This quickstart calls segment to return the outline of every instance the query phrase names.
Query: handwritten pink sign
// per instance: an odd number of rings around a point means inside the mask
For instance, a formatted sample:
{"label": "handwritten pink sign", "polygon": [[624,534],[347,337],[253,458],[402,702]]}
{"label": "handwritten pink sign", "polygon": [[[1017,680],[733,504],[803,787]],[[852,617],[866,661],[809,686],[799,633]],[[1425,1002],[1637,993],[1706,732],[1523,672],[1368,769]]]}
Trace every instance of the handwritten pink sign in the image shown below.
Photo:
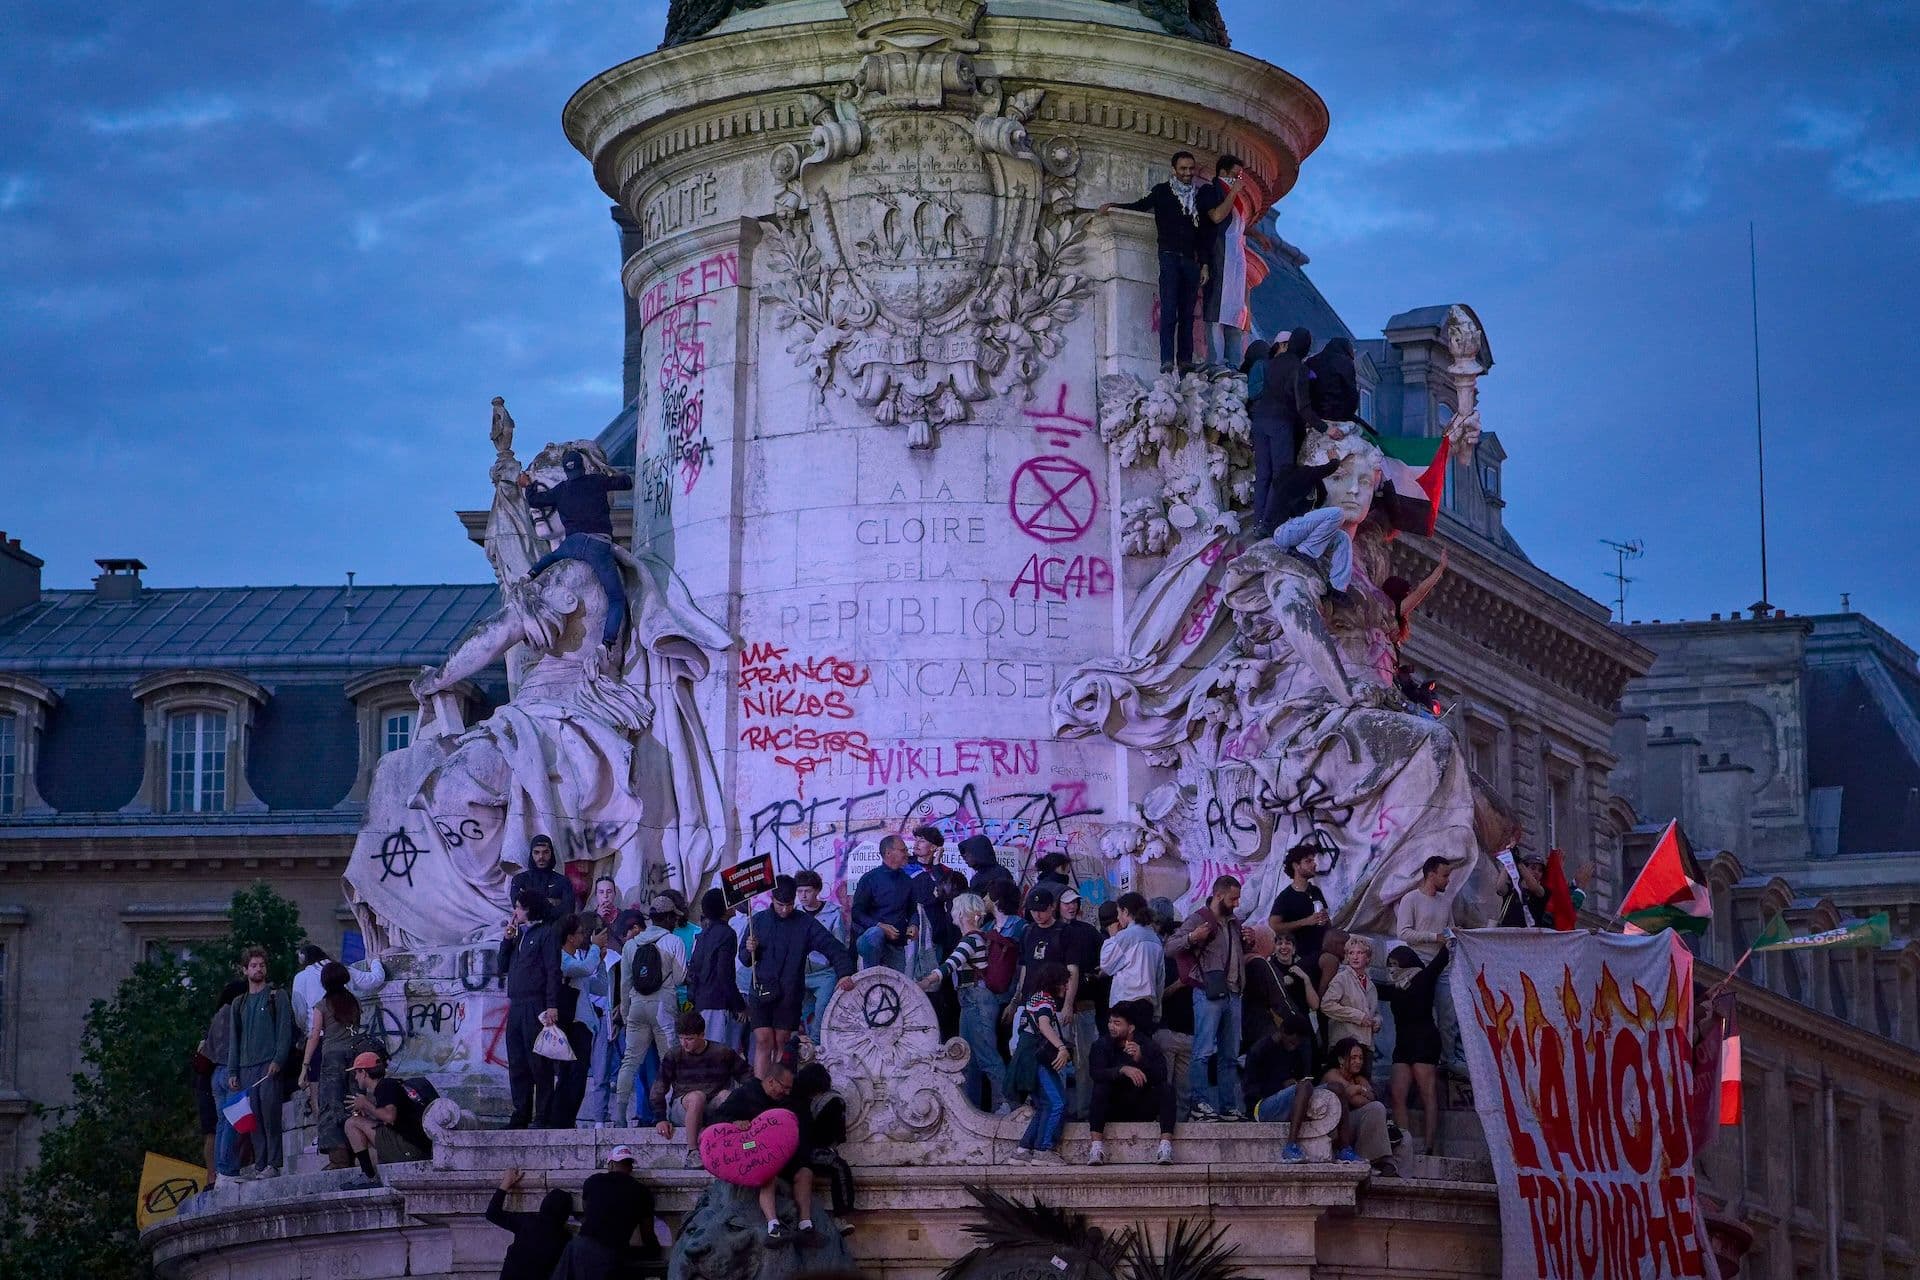
{"label": "handwritten pink sign", "polygon": [[787,1110],[771,1110],[744,1126],[724,1122],[713,1124],[704,1130],[700,1138],[701,1162],[710,1174],[732,1184],[748,1188],[759,1188],[772,1181],[798,1150],[799,1138],[798,1124],[794,1115]]}

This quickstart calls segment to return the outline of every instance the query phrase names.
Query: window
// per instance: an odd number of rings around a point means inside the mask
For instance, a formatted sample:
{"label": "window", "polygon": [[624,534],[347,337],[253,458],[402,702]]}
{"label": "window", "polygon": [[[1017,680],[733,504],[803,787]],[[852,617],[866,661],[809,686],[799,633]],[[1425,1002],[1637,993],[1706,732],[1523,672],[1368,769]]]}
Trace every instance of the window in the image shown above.
{"label": "window", "polygon": [[1497,467],[1482,462],[1479,468],[1479,478],[1483,492],[1490,498],[1496,498],[1500,497],[1499,478],[1499,471]]}
{"label": "window", "polygon": [[411,742],[414,716],[411,711],[391,713],[385,717],[383,727],[383,753],[392,752],[405,749]]}
{"label": "window", "polygon": [[160,963],[168,961],[184,963],[190,959],[194,944],[189,942],[167,939],[145,939],[140,960],[147,963]]}
{"label": "window", "polygon": [[17,780],[19,772],[19,739],[17,714],[0,714],[0,815],[11,815],[19,811]]}
{"label": "window", "polygon": [[169,718],[168,759],[168,812],[201,813],[222,812],[226,807],[227,773],[227,718],[224,713],[211,711],[174,712]]}

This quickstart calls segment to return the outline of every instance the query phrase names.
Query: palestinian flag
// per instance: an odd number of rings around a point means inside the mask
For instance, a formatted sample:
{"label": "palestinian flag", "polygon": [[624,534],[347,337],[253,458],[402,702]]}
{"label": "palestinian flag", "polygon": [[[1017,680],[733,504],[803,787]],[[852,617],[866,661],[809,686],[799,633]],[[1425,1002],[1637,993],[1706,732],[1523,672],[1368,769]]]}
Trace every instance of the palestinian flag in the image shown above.
{"label": "palestinian flag", "polygon": [[1631,933],[1653,933],[1665,927],[1688,933],[1703,933],[1711,917],[1711,902],[1689,845],[1676,820],[1671,822],[1620,906],[1619,913],[1625,920],[1624,931]]}
{"label": "palestinian flag", "polygon": [[1437,437],[1382,436],[1376,440],[1384,455],[1383,485],[1375,505],[1383,508],[1393,528],[1424,535],[1433,533],[1444,494],[1451,441],[1445,435]]}
{"label": "palestinian flag", "polygon": [[1870,946],[1877,947],[1890,945],[1890,924],[1888,915],[1882,911],[1864,919],[1845,922],[1838,928],[1807,935],[1792,935],[1784,917],[1776,915],[1752,944],[1753,952],[1796,949]]}

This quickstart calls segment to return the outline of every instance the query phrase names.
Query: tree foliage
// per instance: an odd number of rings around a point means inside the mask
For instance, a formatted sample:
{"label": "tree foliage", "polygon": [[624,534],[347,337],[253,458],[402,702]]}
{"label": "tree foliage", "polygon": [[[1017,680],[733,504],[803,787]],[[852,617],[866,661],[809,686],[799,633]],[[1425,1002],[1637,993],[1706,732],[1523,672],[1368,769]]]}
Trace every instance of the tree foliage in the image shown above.
{"label": "tree foliage", "polygon": [[268,951],[271,982],[285,986],[295,971],[295,952],[304,937],[296,907],[262,882],[234,893],[228,935],[196,946],[184,960],[172,956],[139,964],[110,1001],[94,1000],[86,1012],[81,1051],[84,1070],[73,1077],[73,1102],[37,1110],[49,1125],[42,1131],[38,1163],[0,1194],[0,1274],[15,1280],[139,1280],[152,1274],[134,1227],[141,1164],[147,1151],[199,1164],[203,1155],[188,1063],[213,1015],[222,986],[238,972],[240,953],[257,944]]}

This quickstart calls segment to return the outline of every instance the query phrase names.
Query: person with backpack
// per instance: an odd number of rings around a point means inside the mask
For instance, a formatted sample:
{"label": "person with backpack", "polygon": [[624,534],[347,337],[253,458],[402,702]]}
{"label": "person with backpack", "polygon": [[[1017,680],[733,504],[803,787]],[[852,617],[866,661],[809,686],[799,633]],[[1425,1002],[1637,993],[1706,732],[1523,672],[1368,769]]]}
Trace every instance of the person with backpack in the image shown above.
{"label": "person with backpack", "polygon": [[226,1083],[229,1092],[246,1091],[255,1121],[253,1139],[255,1154],[254,1170],[238,1172],[237,1178],[276,1177],[282,1172],[281,1109],[287,1084],[294,1077],[287,1071],[290,1053],[295,1047],[294,1022],[290,994],[269,984],[267,954],[263,948],[251,947],[243,955],[243,972],[249,989],[229,1005],[231,1060]]}
{"label": "person with backpack", "polygon": [[[225,1088],[232,1047],[229,1006],[248,990],[246,979],[233,978],[220,991],[218,1006],[195,1056],[196,1092],[208,1168],[208,1187],[214,1186],[220,1176],[232,1177],[240,1172],[242,1158],[239,1149],[245,1138],[235,1131],[223,1112],[222,1105],[230,1091]],[[204,1079],[204,1091],[198,1082]]]}
{"label": "person with backpack", "polygon": [[854,1180],[851,1168],[837,1148],[848,1139],[845,1097],[834,1090],[831,1074],[825,1065],[815,1060],[795,1070],[792,1097],[806,1116],[802,1126],[805,1139],[802,1158],[817,1180],[827,1179],[831,1215],[838,1220],[841,1235],[851,1235],[855,1228],[849,1217],[853,1207]]}
{"label": "person with backpack", "polygon": [[[804,1025],[808,1036],[816,1045],[821,1044],[825,1012],[837,984],[837,978],[832,965],[823,953],[809,953],[806,977],[806,999],[803,1011]],[[845,920],[838,903],[822,899],[823,883],[818,871],[803,868],[795,876],[798,908],[801,912],[815,919],[844,945],[847,941]]]}
{"label": "person with backpack", "polygon": [[[625,1050],[616,1083],[612,1123],[620,1128],[628,1124],[638,1075],[650,1049],[657,1047],[662,1060],[676,1047],[678,1007],[674,992],[687,973],[687,958],[679,938],[672,932],[679,918],[671,898],[656,894],[649,904],[648,924],[624,943],[618,973],[624,1001],[622,1018],[626,1031]],[[654,1119],[643,1097],[642,1124]]]}
{"label": "person with backpack", "polygon": [[439,1096],[426,1081],[404,1081],[388,1075],[385,1063],[378,1053],[364,1052],[352,1061],[353,1078],[360,1092],[348,1102],[350,1114],[344,1125],[348,1143],[365,1176],[376,1179],[378,1165],[414,1162],[430,1159],[433,1145],[423,1126],[425,1108]]}
{"label": "person with backpack", "polygon": [[851,990],[854,961],[852,952],[821,925],[818,919],[796,909],[797,886],[792,876],[776,876],[769,906],[753,916],[739,947],[740,958],[752,968],[748,1002],[752,1035],[752,1059],[755,1077],[764,1080],[776,1064],[792,1033],[799,1028],[806,991],[805,976],[809,953],[824,954],[839,976],[837,990]]}
{"label": "person with backpack", "polygon": [[[920,981],[922,989],[931,992],[945,982],[952,983],[960,1004],[959,1034],[971,1050],[964,1077],[967,1096],[976,1106],[991,1107],[998,1113],[1007,1112],[1005,1064],[996,1045],[1001,1011],[1017,970],[1019,945],[1014,939],[985,927],[986,903],[977,895],[966,892],[953,900],[952,919],[962,935],[940,969]],[[991,1087],[983,1103],[982,1084]],[[999,989],[995,991],[992,978],[999,978]],[[997,968],[993,962],[997,951],[1000,960]]]}

